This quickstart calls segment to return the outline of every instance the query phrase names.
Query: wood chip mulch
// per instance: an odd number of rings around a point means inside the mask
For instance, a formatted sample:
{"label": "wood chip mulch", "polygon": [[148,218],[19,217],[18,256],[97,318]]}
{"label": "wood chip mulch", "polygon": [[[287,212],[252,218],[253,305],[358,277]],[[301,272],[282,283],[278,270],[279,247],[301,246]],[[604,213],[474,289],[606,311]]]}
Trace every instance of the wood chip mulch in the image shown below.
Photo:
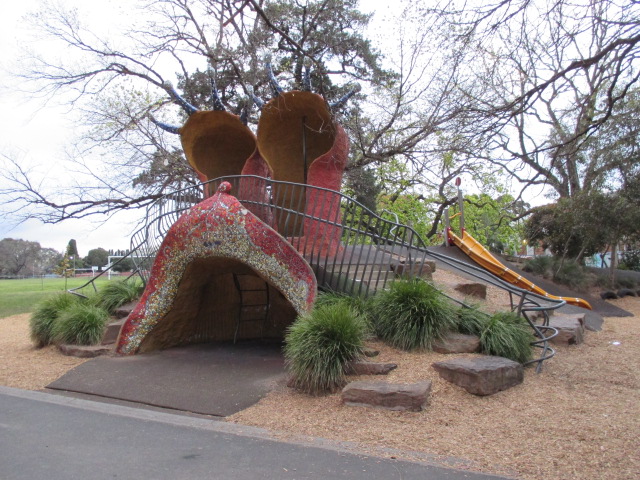
{"label": "wood chip mulch", "polygon": [[[633,313],[634,317],[606,318],[602,332],[586,332],[583,345],[559,347],[556,357],[546,362],[542,374],[536,374],[533,368],[526,369],[524,384],[488,397],[477,397],[439,378],[431,364],[446,357],[435,353],[400,352],[374,340],[369,345],[382,351],[376,361],[397,363],[399,367],[383,379],[390,382],[414,382],[429,378],[433,383],[430,406],[415,414],[341,405],[339,394],[311,397],[281,386],[254,406],[230,417],[227,421],[269,429],[278,438],[320,437],[348,444],[359,451],[375,455],[419,460],[526,479],[640,479],[640,339],[640,298],[628,297],[612,302]],[[85,360],[62,355],[53,347],[35,349],[29,339],[28,328],[29,314],[0,319],[0,385],[38,390]],[[509,303],[501,293],[489,289],[487,310],[501,309]]]}

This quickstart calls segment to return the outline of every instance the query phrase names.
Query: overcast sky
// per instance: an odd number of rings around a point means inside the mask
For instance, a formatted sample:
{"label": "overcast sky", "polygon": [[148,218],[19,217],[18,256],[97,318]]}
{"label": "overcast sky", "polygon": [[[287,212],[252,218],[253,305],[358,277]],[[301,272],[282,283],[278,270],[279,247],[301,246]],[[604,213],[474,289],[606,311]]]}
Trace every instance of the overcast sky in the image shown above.
{"label": "overcast sky", "polygon": [[[14,2],[3,2],[0,18],[0,44],[4,46],[0,64],[0,146],[6,154],[18,159],[25,165],[35,167],[37,172],[48,179],[61,169],[65,146],[74,136],[74,124],[68,107],[33,99],[19,91],[20,85],[11,75],[19,66],[20,44],[29,41],[28,27],[23,20],[24,16],[37,10],[43,0],[22,0]],[[3,210],[0,226],[0,238],[12,237],[38,242],[43,246],[63,251],[71,238],[76,239],[80,255],[85,256],[90,249],[100,247],[111,249],[129,248],[129,238],[135,225],[131,219],[118,216],[104,223],[108,219],[102,218],[93,221],[71,220],[55,225],[46,225],[33,220],[16,226],[8,221]],[[83,10],[96,3],[79,0],[63,0],[66,4],[77,5]],[[100,4],[103,10],[110,0],[103,0]]]}
{"label": "overcast sky", "polygon": [[[65,157],[64,148],[75,136],[76,125],[73,120],[73,112],[63,103],[56,105],[55,100],[44,104],[42,100],[30,99],[29,95],[19,91],[20,83],[12,75],[20,66],[19,58],[21,44],[29,44],[31,37],[28,24],[23,21],[25,16],[38,10],[44,0],[22,0],[14,2],[4,2],[0,19],[0,43],[3,47],[3,54],[0,58],[0,146],[4,152],[29,167],[33,167],[40,178],[45,178],[45,187],[50,187],[59,183],[51,178],[62,171]],[[12,237],[38,242],[43,246],[63,251],[71,238],[76,239],[80,255],[84,256],[90,249],[100,247],[111,249],[129,248],[129,239],[136,226],[140,212],[134,215],[118,214],[111,219],[95,217],[92,221],[82,220],[70,220],[54,225],[46,225],[36,221],[29,221],[16,226],[7,220],[6,212],[0,210],[0,238]],[[56,0],[62,3],[78,7],[80,12],[99,20],[100,28],[106,28],[122,19],[128,4],[125,0],[102,0],[98,2],[88,2],[84,0]],[[391,8],[387,1],[368,0],[363,2],[363,11],[377,10],[376,23],[389,14]]]}

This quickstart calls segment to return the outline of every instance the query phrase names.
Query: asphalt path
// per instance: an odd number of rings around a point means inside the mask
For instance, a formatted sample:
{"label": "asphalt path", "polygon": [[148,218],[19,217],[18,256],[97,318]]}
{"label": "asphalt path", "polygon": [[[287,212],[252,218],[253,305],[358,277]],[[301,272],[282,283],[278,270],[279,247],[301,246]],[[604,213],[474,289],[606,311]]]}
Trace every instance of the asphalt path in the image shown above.
{"label": "asphalt path", "polygon": [[506,478],[418,463],[355,454],[331,442],[311,439],[303,444],[273,440],[267,431],[208,419],[133,408],[43,393],[0,387],[0,478],[4,480],[70,480],[145,479],[149,480],[214,479],[356,479],[497,480]]}

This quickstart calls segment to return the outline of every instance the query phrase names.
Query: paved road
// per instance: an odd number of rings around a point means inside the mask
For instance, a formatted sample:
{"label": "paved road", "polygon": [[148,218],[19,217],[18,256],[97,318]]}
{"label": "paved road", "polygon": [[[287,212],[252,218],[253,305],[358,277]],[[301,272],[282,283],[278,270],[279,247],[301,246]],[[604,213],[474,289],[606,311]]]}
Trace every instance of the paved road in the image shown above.
{"label": "paved road", "polygon": [[358,455],[340,449],[334,444],[304,445],[271,440],[266,431],[207,419],[114,405],[43,393],[0,387],[0,478],[6,480],[143,479],[147,480],[216,479],[358,479],[497,480],[501,477],[464,472],[422,464]]}

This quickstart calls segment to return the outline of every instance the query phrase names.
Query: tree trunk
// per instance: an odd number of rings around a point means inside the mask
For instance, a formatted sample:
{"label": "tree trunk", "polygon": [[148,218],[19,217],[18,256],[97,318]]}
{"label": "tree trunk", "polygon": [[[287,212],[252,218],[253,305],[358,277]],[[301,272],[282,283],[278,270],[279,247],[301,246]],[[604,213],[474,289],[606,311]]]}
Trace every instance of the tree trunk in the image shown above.
{"label": "tree trunk", "polygon": [[610,273],[610,282],[612,287],[614,286],[615,278],[615,272],[617,265],[617,243],[615,243],[611,245],[611,250]]}

